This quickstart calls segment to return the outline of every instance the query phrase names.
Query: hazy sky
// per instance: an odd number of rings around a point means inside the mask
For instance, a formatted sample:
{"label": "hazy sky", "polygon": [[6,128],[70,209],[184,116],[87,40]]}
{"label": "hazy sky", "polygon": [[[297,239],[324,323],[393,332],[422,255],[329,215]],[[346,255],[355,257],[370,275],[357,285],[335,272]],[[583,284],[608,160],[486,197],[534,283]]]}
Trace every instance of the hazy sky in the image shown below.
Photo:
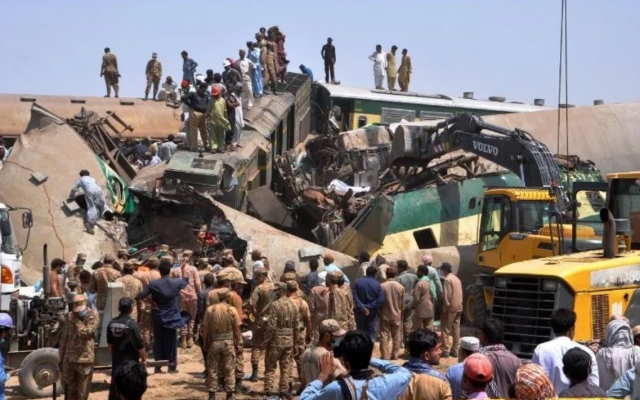
{"label": "hazy sky", "polygon": [[[387,51],[393,44],[409,50],[413,63],[412,90],[461,96],[463,91],[473,91],[478,99],[500,94],[510,101],[532,102],[534,98],[545,98],[548,105],[557,105],[559,48],[560,0],[517,1],[443,0],[384,1],[376,0],[270,1],[249,0],[227,1],[139,1],[93,0],[57,1],[5,0],[0,2],[0,92],[30,94],[105,95],[104,81],[99,76],[103,48],[109,46],[119,59],[122,96],[143,96],[146,81],[144,70],[152,52],[158,52],[165,75],[181,78],[181,50],[186,49],[200,65],[200,73],[209,68],[219,71],[225,57],[237,58],[237,53],[261,26],[278,25],[287,36],[286,47],[293,71],[302,63],[313,69],[316,79],[324,77],[320,48],[329,36],[334,37],[337,53],[336,74],[343,84],[372,87],[372,67],[368,57],[379,43]],[[640,86],[640,0],[569,0],[569,103],[586,105],[597,99],[613,102],[638,101]]]}

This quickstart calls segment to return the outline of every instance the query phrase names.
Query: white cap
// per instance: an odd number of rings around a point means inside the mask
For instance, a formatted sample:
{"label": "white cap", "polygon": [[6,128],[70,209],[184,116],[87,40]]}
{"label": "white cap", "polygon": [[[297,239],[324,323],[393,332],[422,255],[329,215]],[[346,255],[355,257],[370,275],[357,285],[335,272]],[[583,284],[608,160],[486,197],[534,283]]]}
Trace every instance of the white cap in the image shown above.
{"label": "white cap", "polygon": [[223,62],[223,67],[226,67],[231,65],[230,61],[225,59]]}
{"label": "white cap", "polygon": [[460,343],[460,347],[465,350],[468,351],[474,352],[478,351],[480,347],[480,343],[478,338],[474,337],[466,336],[468,337],[462,337]]}

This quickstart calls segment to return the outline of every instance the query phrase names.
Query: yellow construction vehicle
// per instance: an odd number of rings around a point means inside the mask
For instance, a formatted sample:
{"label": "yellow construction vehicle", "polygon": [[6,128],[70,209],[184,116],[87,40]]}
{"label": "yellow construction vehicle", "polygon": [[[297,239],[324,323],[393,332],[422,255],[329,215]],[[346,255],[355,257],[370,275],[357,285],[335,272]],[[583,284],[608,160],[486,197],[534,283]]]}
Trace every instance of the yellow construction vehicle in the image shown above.
{"label": "yellow construction vehicle", "polygon": [[[573,182],[574,188],[571,198],[575,199],[570,205],[575,207],[563,216],[559,210],[555,193],[547,188],[491,188],[486,191],[482,200],[472,199],[469,208],[477,207],[478,202],[482,202],[476,258],[477,269],[474,284],[467,287],[465,293],[465,317],[467,321],[477,326],[486,318],[488,307],[492,304],[495,271],[504,266],[517,262],[571,253],[582,250],[597,249],[601,247],[599,212],[605,205],[605,194],[608,185],[604,182]],[[562,223],[562,221],[575,220],[580,224]]]}
{"label": "yellow construction vehicle", "polygon": [[[640,172],[608,174],[607,207],[600,210],[599,217],[602,227],[601,250],[585,250],[579,247],[576,235],[572,235],[574,253],[511,263],[495,272],[491,315],[505,323],[505,345],[518,356],[528,359],[538,344],[550,340],[553,336],[549,321],[551,313],[558,308],[570,308],[578,314],[575,340],[583,342],[602,339],[611,316],[626,316],[631,322],[632,326],[640,322],[640,252],[638,248],[638,238],[634,233],[640,229]],[[560,247],[556,239],[554,246]]]}

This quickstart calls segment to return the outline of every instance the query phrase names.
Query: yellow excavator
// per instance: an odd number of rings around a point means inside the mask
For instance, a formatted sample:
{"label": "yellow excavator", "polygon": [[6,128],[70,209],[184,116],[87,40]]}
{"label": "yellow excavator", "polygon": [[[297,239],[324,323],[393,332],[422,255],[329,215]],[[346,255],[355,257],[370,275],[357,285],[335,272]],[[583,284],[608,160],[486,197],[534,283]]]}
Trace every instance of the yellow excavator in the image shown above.
{"label": "yellow excavator", "polygon": [[[512,263],[497,270],[494,275],[493,295],[490,314],[503,322],[505,329],[505,345],[520,357],[529,358],[537,345],[551,339],[550,315],[556,308],[570,308],[578,314],[574,341],[587,342],[604,338],[606,327],[612,316],[626,316],[633,326],[640,323],[640,250],[640,237],[640,172],[607,174],[608,184],[606,206],[599,211],[599,218],[602,229],[600,250],[581,248],[576,234],[572,235],[573,253]],[[561,249],[557,237],[553,244]]]}
{"label": "yellow excavator", "polygon": [[[514,173],[518,174],[525,187],[511,187],[489,188],[485,192],[482,200],[472,199],[469,208],[482,206],[476,262],[475,284],[466,287],[464,316],[468,321],[478,325],[486,317],[488,305],[492,302],[492,291],[495,271],[504,266],[516,262],[578,251],[572,240],[581,248],[592,249],[600,247],[598,212],[603,207],[606,185],[605,181],[573,183],[571,194],[565,188],[556,159],[545,144],[536,140],[531,134],[520,129],[510,129],[487,123],[478,115],[462,113],[437,124],[404,131],[404,135],[395,134],[392,142],[391,159],[393,166],[405,166],[428,165],[431,161],[457,150],[464,150],[478,155]],[[580,221],[580,225],[575,224],[576,219]]]}

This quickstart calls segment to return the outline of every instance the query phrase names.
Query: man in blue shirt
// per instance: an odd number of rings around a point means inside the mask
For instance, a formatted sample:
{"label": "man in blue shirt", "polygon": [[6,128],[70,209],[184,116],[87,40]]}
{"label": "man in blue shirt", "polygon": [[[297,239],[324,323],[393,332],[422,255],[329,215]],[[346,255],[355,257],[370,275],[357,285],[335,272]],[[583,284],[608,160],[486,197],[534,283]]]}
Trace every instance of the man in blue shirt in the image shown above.
{"label": "man in blue shirt", "polygon": [[[169,367],[169,373],[177,373],[177,329],[186,325],[189,321],[190,316],[186,313],[181,313],[179,306],[179,295],[181,290],[187,286],[189,282],[189,278],[170,278],[172,263],[167,260],[162,260],[159,267],[161,278],[150,282],[148,286],[136,297],[139,299],[143,299],[151,295],[155,303],[156,307],[153,313],[154,353],[155,360],[167,360],[170,362]],[[162,370],[157,366],[154,371],[159,374]]]}
{"label": "man in blue shirt", "polygon": [[622,399],[628,396],[631,396],[636,376],[636,369],[635,367],[626,371],[606,392],[607,396],[611,398],[618,398]]}
{"label": "man in blue shirt", "polygon": [[[12,329],[14,328],[12,318],[6,313],[0,313],[0,343],[3,343],[5,341],[5,337],[10,337]],[[0,352],[0,400],[5,400],[5,385],[10,377],[15,375],[19,370],[14,370],[10,372],[5,372],[4,360]]]}
{"label": "man in blue shirt", "polygon": [[369,266],[366,270],[366,276],[357,279],[353,287],[353,294],[355,309],[355,316],[357,329],[367,332],[370,336],[371,340],[375,342],[376,336],[376,330],[378,323],[378,316],[380,307],[384,301],[384,297],[381,284],[375,278],[377,272],[377,268],[373,266]]}
{"label": "man in blue shirt", "polygon": [[[325,266],[324,271],[328,272],[338,271],[342,272],[341,268],[337,265],[334,262],[334,257],[330,254],[325,254],[323,257],[323,262]],[[348,277],[344,275],[345,284],[350,285],[350,281]]]}
{"label": "man in blue shirt", "polygon": [[305,65],[301,64],[300,67],[301,72],[309,77],[313,83],[314,77],[313,79],[313,74],[310,68],[306,67]]}
{"label": "man in blue shirt", "polygon": [[475,337],[463,337],[461,340],[461,345],[459,355],[459,363],[449,367],[446,373],[446,378],[448,379],[451,386],[453,399],[462,399],[462,381],[464,370],[464,360],[470,355],[478,352],[480,345],[479,339]]}
{"label": "man in blue shirt", "polygon": [[[407,369],[387,361],[371,358],[374,344],[368,334],[360,331],[352,331],[347,333],[334,351],[338,351],[341,355],[342,363],[349,372],[347,376],[334,381],[326,386],[323,385],[332,378],[336,368],[333,360],[334,356],[331,352],[325,353],[321,359],[319,377],[307,385],[301,395],[299,400],[357,400],[362,398],[363,388],[366,384],[366,400],[396,399],[407,389],[412,373]],[[385,375],[375,377],[369,366],[380,370]]]}

